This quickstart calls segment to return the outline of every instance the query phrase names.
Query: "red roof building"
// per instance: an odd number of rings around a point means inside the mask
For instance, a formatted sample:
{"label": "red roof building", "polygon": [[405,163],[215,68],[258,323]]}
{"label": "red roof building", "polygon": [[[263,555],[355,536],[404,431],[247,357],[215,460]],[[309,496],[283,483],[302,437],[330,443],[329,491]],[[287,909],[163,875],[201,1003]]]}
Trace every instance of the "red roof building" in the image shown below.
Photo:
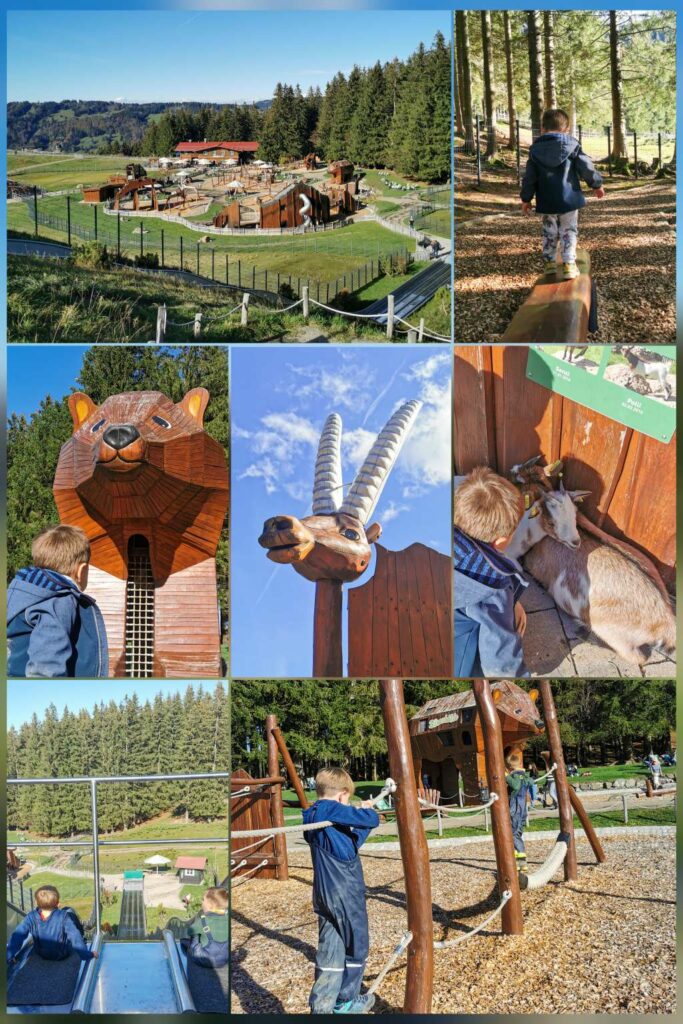
{"label": "red roof building", "polygon": [[205,141],[201,142],[180,142],[176,144],[175,153],[177,157],[209,159],[216,162],[220,162],[232,159],[243,163],[252,158],[259,148],[259,143],[254,141],[232,141],[218,142]]}
{"label": "red roof building", "polygon": [[206,857],[200,857],[182,856],[176,859],[175,868],[178,869],[186,869],[203,871],[206,865],[207,861]]}

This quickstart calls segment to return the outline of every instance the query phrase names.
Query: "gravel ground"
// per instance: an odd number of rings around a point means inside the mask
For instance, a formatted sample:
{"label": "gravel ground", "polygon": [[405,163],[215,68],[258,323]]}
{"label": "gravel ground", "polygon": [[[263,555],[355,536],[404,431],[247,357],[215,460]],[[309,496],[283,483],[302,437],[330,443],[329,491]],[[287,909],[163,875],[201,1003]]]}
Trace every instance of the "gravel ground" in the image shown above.
{"label": "gravel ground", "polygon": [[[599,330],[588,337],[595,343],[675,344],[675,183],[666,179],[632,187],[610,190],[602,201],[589,196],[587,205],[580,213],[579,246],[590,251],[592,273],[597,285]],[[541,271],[539,217],[523,217],[519,211],[516,183],[505,177],[488,176],[482,193],[462,183],[455,194],[456,224],[455,268],[455,339],[457,343],[493,342],[499,339]]]}
{"label": "gravel ground", "polygon": [[[608,862],[597,867],[586,840],[578,839],[579,880],[571,884],[552,883],[544,889],[523,894],[525,933],[523,937],[501,937],[498,922],[456,949],[436,951],[433,1013],[674,1013],[676,968],[675,931],[675,839],[633,836],[603,839]],[[308,854],[290,854],[290,881],[250,881],[234,889],[232,900],[232,1013],[307,1013],[317,934],[316,920],[310,906],[312,874]],[[477,924],[499,901],[493,891],[495,862],[491,842],[432,850],[432,868],[435,938],[453,937]],[[367,977],[374,978],[406,927],[400,855],[371,848],[363,858],[368,894],[371,940]],[[386,976],[374,1012],[397,1012],[401,1010],[405,980],[404,964]],[[550,839],[528,843],[529,865],[540,863],[552,846]]]}

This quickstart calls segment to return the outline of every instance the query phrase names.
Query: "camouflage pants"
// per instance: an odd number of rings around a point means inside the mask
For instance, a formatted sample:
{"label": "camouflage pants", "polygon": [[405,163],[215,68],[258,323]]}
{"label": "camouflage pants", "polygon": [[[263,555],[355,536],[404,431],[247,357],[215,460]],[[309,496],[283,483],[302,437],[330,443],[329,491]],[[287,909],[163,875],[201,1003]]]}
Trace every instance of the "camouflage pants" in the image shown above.
{"label": "camouflage pants", "polygon": [[559,242],[561,253],[561,261],[565,263],[575,262],[578,237],[578,209],[567,213],[559,214],[544,214],[542,220],[542,247],[543,259],[552,260],[556,259],[556,253]]}

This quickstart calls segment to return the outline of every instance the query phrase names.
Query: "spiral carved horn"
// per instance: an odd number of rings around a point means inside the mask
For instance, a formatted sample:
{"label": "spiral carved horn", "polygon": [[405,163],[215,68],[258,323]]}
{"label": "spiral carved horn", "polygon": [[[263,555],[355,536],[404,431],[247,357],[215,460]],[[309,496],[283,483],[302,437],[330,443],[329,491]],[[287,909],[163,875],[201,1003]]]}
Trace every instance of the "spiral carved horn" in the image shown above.
{"label": "spiral carved horn", "polygon": [[379,434],[363,464],[357,474],[350,490],[341,507],[340,511],[357,518],[364,525],[373,513],[390,472],[422,406],[422,401],[410,400],[402,405],[392,416]]}
{"label": "spiral carved horn", "polygon": [[319,442],[315,466],[313,493],[312,512],[319,515],[332,514],[337,511],[342,496],[341,445],[342,421],[338,414],[333,413],[326,418]]}

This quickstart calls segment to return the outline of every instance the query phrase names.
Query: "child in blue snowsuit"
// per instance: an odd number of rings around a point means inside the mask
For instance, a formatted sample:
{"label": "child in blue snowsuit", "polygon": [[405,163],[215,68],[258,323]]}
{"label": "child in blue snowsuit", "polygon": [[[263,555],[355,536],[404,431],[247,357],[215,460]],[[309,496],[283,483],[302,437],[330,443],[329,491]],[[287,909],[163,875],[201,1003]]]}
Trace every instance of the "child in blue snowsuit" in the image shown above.
{"label": "child in blue snowsuit", "polygon": [[313,1014],[336,1013],[366,1013],[374,1003],[374,997],[360,994],[369,947],[365,884],[359,849],[379,822],[378,815],[366,801],[359,807],[350,806],[349,801],[354,791],[354,784],[348,773],[338,768],[322,769],[316,777],[317,802],[303,812],[304,824],[330,820],[334,825],[303,833],[310,847],[314,870],[313,891],[313,907],[318,917],[319,935],[314,984],[308,1001]]}
{"label": "child in blue snowsuit", "polygon": [[7,671],[10,678],[100,678],[108,676],[108,645],[103,617],[94,599],[83,592],[87,586],[90,555],[90,545],[84,532],[78,528],[62,524],[44,529],[35,539],[32,546],[33,565],[19,570],[8,588],[7,605]]}
{"label": "child in blue snowsuit", "polygon": [[581,180],[585,181],[593,191],[596,198],[604,198],[603,179],[581,147],[579,142],[569,134],[569,118],[564,110],[550,109],[543,112],[540,135],[531,145],[520,194],[523,214],[531,213],[531,200],[536,197],[536,211],[542,215],[542,253],[546,270],[555,270],[556,249],[559,241],[563,266],[561,277],[567,281],[579,275],[576,260],[579,210],[587,203],[581,187]]}
{"label": "child in blue snowsuit", "polygon": [[81,924],[75,911],[69,907],[60,908],[60,893],[54,886],[43,886],[35,892],[36,907],[28,913],[21,923],[14,930],[7,945],[7,964],[13,963],[28,937],[32,937],[34,953],[46,960],[63,960],[75,952],[83,962],[99,956],[89,949],[84,938]]}
{"label": "child in blue snowsuit", "polygon": [[509,792],[509,804],[513,835],[513,840],[518,871],[524,872],[526,868],[526,854],[523,834],[527,819],[527,796],[531,790],[531,778],[523,769],[523,761],[521,753],[517,750],[510,750],[506,756],[505,761],[507,771],[506,780]]}

